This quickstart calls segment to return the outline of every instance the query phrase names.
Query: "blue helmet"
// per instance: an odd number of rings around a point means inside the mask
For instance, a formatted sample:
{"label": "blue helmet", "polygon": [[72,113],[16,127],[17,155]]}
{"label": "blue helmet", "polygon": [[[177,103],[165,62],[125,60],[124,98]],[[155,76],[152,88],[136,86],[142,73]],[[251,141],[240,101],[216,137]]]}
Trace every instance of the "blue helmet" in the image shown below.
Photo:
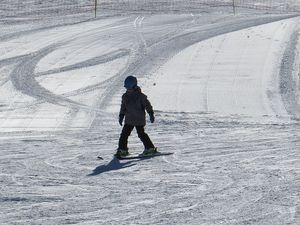
{"label": "blue helmet", "polygon": [[137,78],[133,76],[129,76],[125,79],[124,83],[124,87],[127,89],[135,89],[133,88],[137,87]]}

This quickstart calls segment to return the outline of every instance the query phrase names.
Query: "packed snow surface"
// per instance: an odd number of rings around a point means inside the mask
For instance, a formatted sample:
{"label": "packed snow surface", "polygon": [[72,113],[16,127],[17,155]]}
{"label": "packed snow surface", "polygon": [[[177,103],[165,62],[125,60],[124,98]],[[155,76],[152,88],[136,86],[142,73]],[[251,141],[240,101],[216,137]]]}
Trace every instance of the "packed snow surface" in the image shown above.
{"label": "packed snow surface", "polygon": [[[85,225],[106,224],[217,224],[251,224],[264,225],[299,224],[299,164],[300,132],[299,115],[299,17],[292,15],[256,15],[236,16],[225,14],[138,14],[107,17],[71,24],[41,26],[36,20],[12,25],[4,19],[1,23],[4,32],[0,34],[0,119],[1,136],[0,165],[0,224],[80,224]],[[113,158],[121,129],[118,123],[118,115],[124,80],[128,75],[137,76],[140,86],[155,108],[156,121],[145,129],[161,152],[175,152],[170,156],[164,156],[141,160],[119,161]],[[130,154],[139,154],[144,148],[134,132],[129,140]],[[105,160],[96,160],[99,155]]]}

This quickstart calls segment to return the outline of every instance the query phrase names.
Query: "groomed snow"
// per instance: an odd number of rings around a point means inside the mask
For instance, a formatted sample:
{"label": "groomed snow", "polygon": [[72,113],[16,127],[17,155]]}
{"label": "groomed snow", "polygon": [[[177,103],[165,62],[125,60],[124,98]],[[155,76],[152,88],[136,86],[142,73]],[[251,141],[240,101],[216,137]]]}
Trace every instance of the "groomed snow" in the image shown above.
{"label": "groomed snow", "polygon": [[[297,94],[297,68],[299,57],[299,17],[292,15],[241,15],[235,16],[224,14],[144,14],[139,14],[108,17],[69,25],[34,28],[34,20],[24,31],[13,33],[9,31],[0,38],[0,193],[0,225],[41,224],[45,225],[70,224],[90,225],[101,224],[176,224],[203,225],[222,224],[235,225],[250,224],[265,225],[299,224],[299,153],[300,143],[299,116],[295,108],[292,115],[287,105],[295,101]],[[117,121],[121,95],[124,91],[123,80],[128,74],[137,76],[142,90],[147,94],[155,109],[156,122],[147,126],[147,131],[161,152],[174,152],[173,156],[166,156],[143,160],[118,161],[112,157],[116,148],[121,128]],[[137,154],[144,149],[134,133],[129,140],[130,153]],[[292,101],[284,92],[292,83],[294,88]],[[99,154],[104,160],[96,160]],[[293,62],[285,64],[286,58]]]}
{"label": "groomed snow", "polygon": [[[234,114],[243,115],[260,116],[264,115],[271,116],[287,116],[287,112],[280,100],[281,99],[279,87],[279,73],[282,55],[291,34],[297,26],[298,19],[292,19],[288,21],[281,21],[265,25],[257,26],[234,32],[222,35],[200,42],[185,49],[172,58],[165,64],[147,81],[149,97],[153,100],[157,109],[163,111],[188,112],[216,112],[222,115],[229,115]],[[159,97],[164,95],[164,99]]]}

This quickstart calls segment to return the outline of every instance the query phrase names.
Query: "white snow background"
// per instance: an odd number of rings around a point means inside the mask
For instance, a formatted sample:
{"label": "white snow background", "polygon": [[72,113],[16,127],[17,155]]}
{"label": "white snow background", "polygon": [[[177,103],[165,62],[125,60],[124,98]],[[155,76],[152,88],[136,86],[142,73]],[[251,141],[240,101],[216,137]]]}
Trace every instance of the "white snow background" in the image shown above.
{"label": "white snow background", "polygon": [[[31,8],[24,2],[3,0],[0,10],[0,225],[7,225],[47,225],[76,224],[89,225],[106,224],[135,224],[242,225],[250,224],[265,225],[300,224],[299,210],[300,170],[299,152],[300,146],[300,83],[299,79],[300,61],[300,17],[295,13],[284,13],[264,7],[264,11],[243,8],[234,16],[226,6],[209,7],[199,11],[189,7],[181,11],[176,7],[169,11],[161,4],[152,5],[151,11],[140,8],[116,10],[99,10],[97,19],[93,19],[92,4],[88,1],[65,1],[66,5],[54,5],[49,1],[44,5],[35,1],[36,8]],[[118,123],[118,115],[124,80],[128,75],[136,75],[140,86],[151,102],[155,110],[156,122],[146,126],[146,131],[161,152],[174,152],[173,155],[140,160],[119,161],[113,158],[121,129]],[[129,138],[130,154],[138,154],[144,149],[135,132]],[[290,8],[300,7],[300,2],[291,0]],[[284,1],[268,1],[280,8]],[[105,160],[96,160],[99,155]],[[82,7],[75,8],[80,3]]]}

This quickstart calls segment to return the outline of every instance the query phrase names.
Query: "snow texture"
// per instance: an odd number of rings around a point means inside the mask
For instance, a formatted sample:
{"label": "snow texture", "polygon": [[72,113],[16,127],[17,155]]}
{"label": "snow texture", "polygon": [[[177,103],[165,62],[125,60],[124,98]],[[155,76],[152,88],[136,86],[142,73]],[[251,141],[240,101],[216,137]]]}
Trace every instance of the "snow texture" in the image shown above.
{"label": "snow texture", "polygon": [[[14,17],[2,16],[0,22],[0,150],[0,225],[40,224],[44,225],[73,224],[91,225],[100,224],[135,224],[244,225],[248,224],[267,225],[299,225],[299,201],[300,179],[299,175],[300,123],[299,76],[300,60],[299,17],[294,14],[251,13],[234,15],[226,12],[178,13],[146,13],[142,10],[129,14],[112,13],[104,14],[97,19],[88,19],[86,11],[74,11],[74,15],[67,13],[54,18],[22,13]],[[113,158],[121,129],[117,122],[124,79],[129,75],[137,76],[140,86],[155,108],[156,122],[146,126],[148,134],[161,152],[174,152],[173,155],[122,161]],[[129,140],[130,153],[137,154],[143,151],[143,146],[134,132]],[[51,12],[50,5],[43,10]],[[104,160],[97,160],[100,155]]]}

